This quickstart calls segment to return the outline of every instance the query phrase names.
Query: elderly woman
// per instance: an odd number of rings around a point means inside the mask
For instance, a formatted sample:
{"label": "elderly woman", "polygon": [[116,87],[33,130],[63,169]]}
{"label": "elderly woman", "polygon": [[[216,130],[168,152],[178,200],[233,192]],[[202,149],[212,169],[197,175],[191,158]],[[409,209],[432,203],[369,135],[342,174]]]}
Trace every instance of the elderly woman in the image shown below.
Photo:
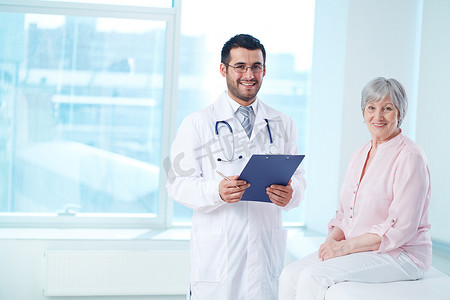
{"label": "elderly woman", "polygon": [[419,146],[403,134],[400,128],[407,109],[407,99],[403,86],[395,79],[376,78],[365,85],[362,92],[361,107],[366,125],[371,135],[371,140],[355,152],[351,159],[341,191],[338,210],[335,217],[329,222],[329,235],[318,251],[285,267],[280,277],[279,300],[294,299],[324,299],[328,288],[337,283],[345,281],[376,283],[420,279],[431,264],[431,241],[429,235],[428,208],[430,197],[430,176],[425,155]]}

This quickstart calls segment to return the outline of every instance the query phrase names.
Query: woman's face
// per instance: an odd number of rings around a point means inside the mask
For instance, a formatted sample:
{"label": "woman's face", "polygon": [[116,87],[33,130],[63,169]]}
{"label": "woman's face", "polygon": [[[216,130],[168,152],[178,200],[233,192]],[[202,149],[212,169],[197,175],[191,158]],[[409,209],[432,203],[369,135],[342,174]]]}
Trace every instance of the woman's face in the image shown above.
{"label": "woman's face", "polygon": [[398,110],[392,102],[389,96],[387,96],[382,99],[376,102],[371,102],[366,104],[364,111],[364,117],[366,125],[368,129],[372,136],[373,141],[381,142],[385,142],[392,138],[398,134],[400,130],[398,126],[398,118],[399,114]]}

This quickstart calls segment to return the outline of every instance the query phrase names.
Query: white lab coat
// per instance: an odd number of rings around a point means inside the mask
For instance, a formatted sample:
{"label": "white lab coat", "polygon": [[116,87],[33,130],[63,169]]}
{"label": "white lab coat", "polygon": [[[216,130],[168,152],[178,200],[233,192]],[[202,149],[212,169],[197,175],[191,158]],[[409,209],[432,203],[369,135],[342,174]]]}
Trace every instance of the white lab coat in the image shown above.
{"label": "white lab coat", "polygon": [[[204,300],[277,299],[278,279],[283,267],[286,244],[286,230],[282,228],[282,219],[281,208],[272,203],[242,201],[229,204],[220,199],[218,190],[219,182],[223,179],[214,171],[218,170],[229,176],[239,174],[252,154],[269,152],[269,140],[266,122],[263,118],[268,118],[273,140],[281,154],[298,154],[296,126],[292,119],[268,106],[258,99],[256,118],[250,140],[235,116],[226,91],[211,105],[186,117],[180,126],[171,150],[171,159],[172,167],[167,184],[168,195],[178,202],[193,209],[191,248],[191,275],[190,284],[193,300]],[[242,158],[231,162],[218,162],[217,158],[225,158],[215,131],[216,122],[226,120],[233,128],[235,143],[234,159],[242,154]],[[298,206],[304,195],[305,184],[303,167],[299,166],[292,179],[293,196],[285,211]],[[224,151],[229,151],[231,143],[225,144]],[[232,136],[227,128],[226,135]]]}

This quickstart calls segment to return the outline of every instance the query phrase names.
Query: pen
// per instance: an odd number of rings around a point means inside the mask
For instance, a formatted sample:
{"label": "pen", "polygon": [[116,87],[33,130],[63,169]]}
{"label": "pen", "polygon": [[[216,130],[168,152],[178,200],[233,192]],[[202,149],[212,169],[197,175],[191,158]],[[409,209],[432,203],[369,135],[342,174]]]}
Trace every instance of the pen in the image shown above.
{"label": "pen", "polygon": [[[218,174],[223,178],[228,181],[231,181],[231,179],[230,179],[222,173],[220,171],[216,170],[217,174]],[[239,186],[236,186],[236,188],[240,189]]]}

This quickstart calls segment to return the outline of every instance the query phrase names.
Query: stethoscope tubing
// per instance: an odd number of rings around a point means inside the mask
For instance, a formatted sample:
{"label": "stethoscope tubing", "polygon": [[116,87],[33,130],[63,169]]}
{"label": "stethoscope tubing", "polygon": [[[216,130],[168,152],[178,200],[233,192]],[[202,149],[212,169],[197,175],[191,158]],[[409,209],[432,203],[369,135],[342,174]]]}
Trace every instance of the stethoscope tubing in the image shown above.
{"label": "stethoscope tubing", "polygon": [[215,131],[216,135],[219,135],[218,130],[218,125],[221,123],[226,125],[229,129],[232,135],[233,133],[233,132],[232,128],[227,121],[217,121],[215,125]]}
{"label": "stethoscope tubing", "polygon": [[[215,133],[218,137],[222,152],[226,158],[226,156],[224,150],[223,151],[223,146],[220,140],[218,128],[219,124],[225,124],[228,128],[232,136],[233,143],[232,150],[232,154],[233,152],[231,159],[228,158],[225,160],[218,158],[217,160],[219,161],[230,162],[243,158],[240,155],[237,159],[233,159],[234,155],[234,147],[235,149],[234,140],[234,133],[232,128],[230,124],[226,121],[222,120],[223,121],[216,121],[215,128]],[[270,144],[269,149],[272,149],[278,150],[276,146],[273,144],[273,140],[271,131],[268,119],[263,119],[266,121],[269,138]],[[273,152],[270,150],[271,154]]]}
{"label": "stethoscope tubing", "polygon": [[273,143],[272,135],[271,132],[268,119],[263,119],[266,121],[268,133],[269,135],[270,144],[272,145]]}

